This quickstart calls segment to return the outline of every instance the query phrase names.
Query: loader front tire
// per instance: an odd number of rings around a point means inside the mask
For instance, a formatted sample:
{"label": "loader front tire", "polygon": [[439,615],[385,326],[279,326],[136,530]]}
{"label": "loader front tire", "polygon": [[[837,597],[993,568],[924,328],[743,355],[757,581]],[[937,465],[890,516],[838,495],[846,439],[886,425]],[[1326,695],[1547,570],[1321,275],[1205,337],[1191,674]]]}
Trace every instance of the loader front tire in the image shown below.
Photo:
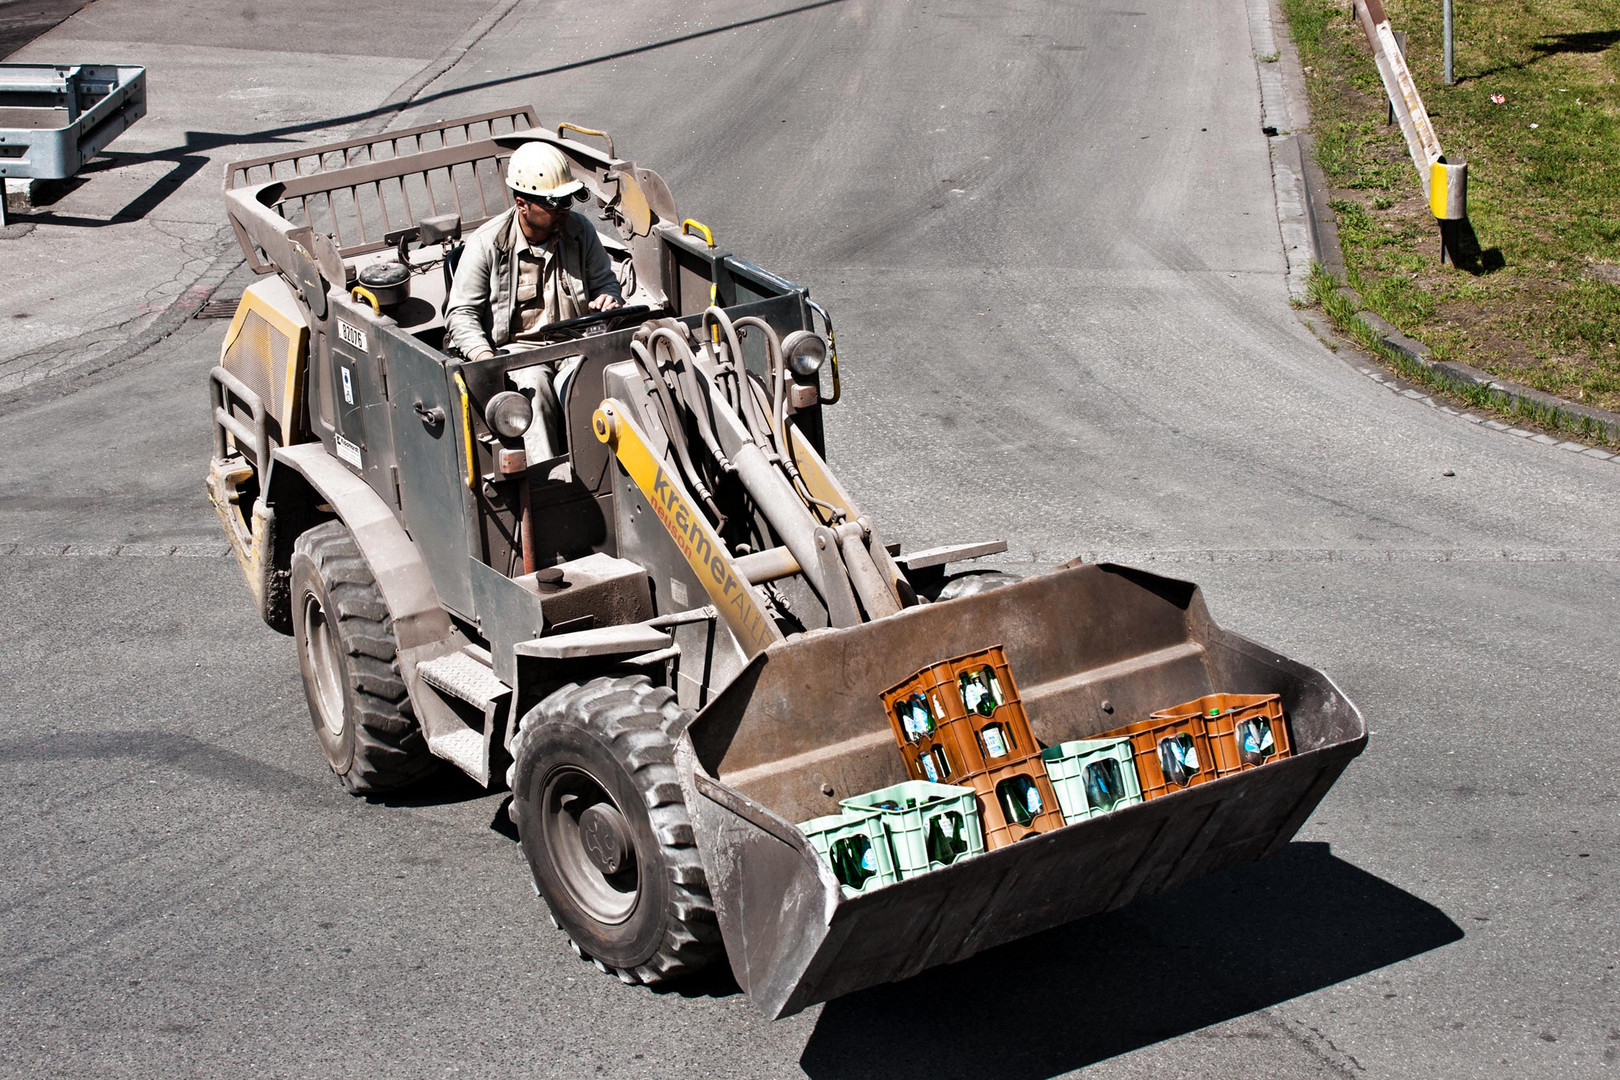
{"label": "loader front tire", "polygon": [[314,730],[328,763],[346,790],[357,795],[380,793],[408,786],[437,771],[439,760],[430,754],[412,711],[399,667],[391,614],[371,572],[347,527],[335,520],[307,530],[296,540],[289,567],[293,631]]}
{"label": "loader front tire", "polygon": [[646,677],[597,679],[559,689],[526,714],[513,744],[511,816],[536,885],[558,926],[567,933],[577,953],[628,983],[662,984],[702,968],[723,952],[713,906],[673,762],[673,738],[683,715],[670,689],[654,687]]}

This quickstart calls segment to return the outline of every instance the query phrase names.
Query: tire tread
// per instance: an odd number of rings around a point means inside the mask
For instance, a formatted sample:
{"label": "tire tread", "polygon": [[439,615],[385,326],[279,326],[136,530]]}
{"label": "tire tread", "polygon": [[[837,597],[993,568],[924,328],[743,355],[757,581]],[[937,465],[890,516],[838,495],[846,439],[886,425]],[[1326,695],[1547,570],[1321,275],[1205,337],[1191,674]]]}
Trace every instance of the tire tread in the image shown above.
{"label": "tire tread", "polygon": [[294,543],[294,557],[309,557],[327,589],[337,641],[345,653],[349,697],[353,706],[355,751],[351,768],[338,779],[353,794],[383,793],[410,786],[439,771],[439,760],[431,754],[413,712],[398,661],[391,614],[372,573],[347,527],[339,521],[328,521],[306,531]]}
{"label": "tire tread", "polygon": [[570,684],[550,696],[526,717],[513,743],[514,769],[513,800],[508,813],[520,829],[527,786],[523,779],[536,767],[534,744],[546,722],[558,721],[587,727],[602,738],[633,779],[660,844],[670,895],[659,946],[652,957],[631,969],[606,968],[570,937],[569,944],[582,956],[627,982],[650,984],[668,982],[702,969],[723,953],[718,922],[673,761],[673,742],[667,732],[684,715],[671,688],[654,686],[645,675],[626,678],[596,678],[584,684]]}

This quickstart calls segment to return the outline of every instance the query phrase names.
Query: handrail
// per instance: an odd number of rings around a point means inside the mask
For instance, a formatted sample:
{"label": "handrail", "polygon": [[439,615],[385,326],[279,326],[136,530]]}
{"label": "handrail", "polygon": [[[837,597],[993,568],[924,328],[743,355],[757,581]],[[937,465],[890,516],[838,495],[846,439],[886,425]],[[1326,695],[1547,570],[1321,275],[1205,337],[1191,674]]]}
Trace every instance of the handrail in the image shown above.
{"label": "handrail", "polygon": [[[506,209],[500,162],[510,153],[491,138],[449,145],[391,158],[382,158],[226,189],[227,208],[245,254],[256,273],[291,266],[290,239],[306,239],[320,247],[328,234],[335,259],[321,260],[319,251],[310,251],[332,279],[330,262],[388,247],[387,233],[434,213],[454,212],[462,218],[464,229],[471,229]],[[307,237],[291,236],[300,230],[314,234]],[[321,152],[342,150],[341,144]]]}
{"label": "handrail", "polygon": [[[210,387],[214,423],[212,431],[214,458],[221,461],[226,455],[225,435],[228,431],[240,444],[247,443],[255,453],[255,467],[262,471],[267,468],[273,446],[268,431],[268,420],[262,398],[245,383],[222,366],[217,364],[210,372]],[[252,423],[251,428],[231,413],[230,403],[233,398],[248,409]]]}
{"label": "handrail", "polygon": [[[225,189],[347,167],[358,162],[395,159],[451,145],[447,136],[454,131],[461,131],[463,144],[504,133],[495,130],[499,121],[504,121],[515,131],[535,128],[539,122],[531,106],[521,106],[473,115],[382,134],[329,143],[228,163],[225,167]],[[439,147],[424,146],[424,138],[439,135]],[[487,134],[474,137],[472,129],[481,125],[489,127]],[[400,143],[408,139],[415,147],[400,151]],[[286,175],[278,175],[277,166],[292,166]],[[257,169],[265,169],[265,176],[256,179],[250,175]],[[340,153],[341,160],[328,164],[328,156]],[[387,156],[379,155],[378,150],[386,145],[391,150]]]}

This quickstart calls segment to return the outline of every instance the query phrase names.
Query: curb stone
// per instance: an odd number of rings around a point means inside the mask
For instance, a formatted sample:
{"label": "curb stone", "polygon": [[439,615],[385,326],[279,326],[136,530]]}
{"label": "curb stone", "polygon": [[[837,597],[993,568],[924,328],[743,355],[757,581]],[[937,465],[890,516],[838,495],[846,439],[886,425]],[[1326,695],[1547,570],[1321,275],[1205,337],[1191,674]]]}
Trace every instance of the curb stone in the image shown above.
{"label": "curb stone", "polygon": [[[1620,414],[1575,403],[1492,375],[1461,362],[1435,360],[1427,347],[1403,334],[1381,317],[1367,310],[1358,310],[1356,316],[1373,329],[1386,346],[1398,352],[1420,368],[1457,387],[1487,390],[1507,407],[1517,407],[1521,401],[1533,403],[1555,414],[1586,419],[1605,430],[1609,438],[1620,440]],[[1345,289],[1344,294],[1359,300],[1353,290]],[[1561,440],[1551,439],[1550,443],[1557,444]]]}

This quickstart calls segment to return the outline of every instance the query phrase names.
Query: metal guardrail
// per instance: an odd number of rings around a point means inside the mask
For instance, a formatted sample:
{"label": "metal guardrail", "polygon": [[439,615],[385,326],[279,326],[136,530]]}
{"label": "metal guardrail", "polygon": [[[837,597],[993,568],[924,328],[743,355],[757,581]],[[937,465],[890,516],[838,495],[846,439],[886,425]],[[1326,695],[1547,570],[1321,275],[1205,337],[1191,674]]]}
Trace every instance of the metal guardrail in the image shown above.
{"label": "metal guardrail", "polygon": [[1437,135],[1408,68],[1404,52],[1391,25],[1381,0],[1355,0],[1354,9],[1369,43],[1389,101],[1391,116],[1399,125],[1432,212],[1441,228],[1441,262],[1450,257],[1455,263],[1457,223],[1466,220],[1466,161],[1444,155]]}
{"label": "metal guardrail", "polygon": [[[76,174],[84,163],[146,113],[146,69],[140,66],[0,64],[0,179],[65,179]],[[0,197],[0,225],[5,224],[4,199]]]}
{"label": "metal guardrail", "polygon": [[1397,44],[1381,0],[1358,0],[1356,14],[1371,47],[1377,67],[1393,112],[1407,143],[1409,152],[1427,197],[1430,183],[1430,167],[1442,154],[1437,136],[1409,71],[1404,54]]}

